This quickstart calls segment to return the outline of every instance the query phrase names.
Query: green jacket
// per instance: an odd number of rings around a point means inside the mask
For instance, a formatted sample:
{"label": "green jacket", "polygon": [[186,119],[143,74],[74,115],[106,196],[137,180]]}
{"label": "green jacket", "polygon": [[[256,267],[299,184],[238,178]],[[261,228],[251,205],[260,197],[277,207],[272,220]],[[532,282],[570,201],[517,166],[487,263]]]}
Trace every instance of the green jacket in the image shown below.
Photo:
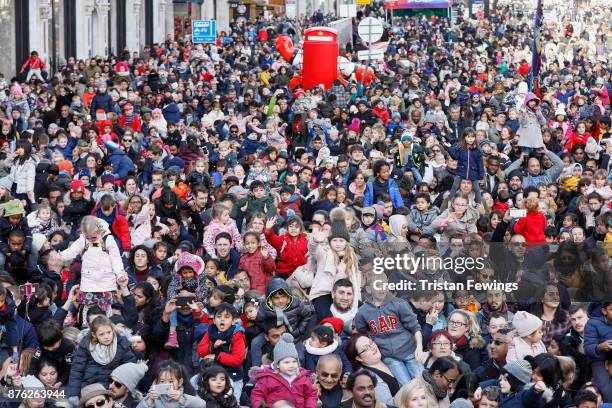
{"label": "green jacket", "polygon": [[[267,195],[259,199],[255,198],[251,193],[245,198],[241,199],[236,202],[233,207],[230,216],[235,219],[240,215],[244,216],[248,222],[256,212],[262,212],[269,218],[273,217],[278,212],[271,196]],[[245,204],[247,205],[246,211],[241,211]]]}

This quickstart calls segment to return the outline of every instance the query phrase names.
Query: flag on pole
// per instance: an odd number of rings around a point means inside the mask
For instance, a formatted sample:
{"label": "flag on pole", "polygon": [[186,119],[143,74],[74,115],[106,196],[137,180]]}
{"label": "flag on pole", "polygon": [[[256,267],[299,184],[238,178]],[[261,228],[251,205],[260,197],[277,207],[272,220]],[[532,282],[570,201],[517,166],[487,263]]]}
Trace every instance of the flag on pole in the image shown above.
{"label": "flag on pole", "polygon": [[541,59],[542,46],[541,39],[541,34],[543,19],[543,0],[538,0],[537,5],[534,22],[534,27],[532,51],[532,60],[530,76],[530,90],[536,94],[539,94],[539,78],[542,60]]}

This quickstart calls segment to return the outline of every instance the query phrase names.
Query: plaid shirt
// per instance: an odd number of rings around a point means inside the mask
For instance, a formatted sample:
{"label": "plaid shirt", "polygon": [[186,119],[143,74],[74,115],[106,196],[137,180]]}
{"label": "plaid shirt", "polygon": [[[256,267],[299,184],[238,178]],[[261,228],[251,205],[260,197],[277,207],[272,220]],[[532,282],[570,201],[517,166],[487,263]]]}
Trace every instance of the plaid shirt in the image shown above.
{"label": "plaid shirt", "polygon": [[553,337],[559,335],[563,336],[567,334],[571,326],[571,323],[568,316],[566,314],[566,318],[560,322],[554,324],[553,321],[543,321],[542,329],[543,335],[542,340],[546,347],[548,347],[552,341]]}
{"label": "plaid shirt", "polygon": [[336,106],[342,109],[345,109],[348,105],[345,90],[341,85],[336,85],[331,87],[328,94],[330,95],[334,94],[336,97]]}

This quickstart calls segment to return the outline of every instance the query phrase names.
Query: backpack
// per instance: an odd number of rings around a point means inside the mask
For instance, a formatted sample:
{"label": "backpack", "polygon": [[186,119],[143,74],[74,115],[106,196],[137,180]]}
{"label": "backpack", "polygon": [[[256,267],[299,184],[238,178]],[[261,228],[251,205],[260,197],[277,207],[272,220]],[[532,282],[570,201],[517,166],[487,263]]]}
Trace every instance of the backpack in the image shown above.
{"label": "backpack", "polygon": [[[112,233],[111,235],[110,233],[103,236],[102,239],[101,245],[102,251],[109,255],[110,255],[107,248],[106,241],[109,236],[112,237]],[[84,254],[90,247],[91,249],[91,245],[88,245],[86,241],[85,246],[78,257],[81,261]]]}

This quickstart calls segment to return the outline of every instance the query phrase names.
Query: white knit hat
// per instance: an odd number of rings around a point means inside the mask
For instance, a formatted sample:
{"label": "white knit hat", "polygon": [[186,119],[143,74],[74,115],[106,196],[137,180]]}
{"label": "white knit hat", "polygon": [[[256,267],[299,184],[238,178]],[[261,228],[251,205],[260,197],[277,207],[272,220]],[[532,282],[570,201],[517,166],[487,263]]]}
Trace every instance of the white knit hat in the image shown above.
{"label": "white knit hat", "polygon": [[514,316],[512,322],[513,325],[516,330],[519,337],[524,337],[528,336],[533,333],[537,330],[542,326],[542,321],[536,316],[527,312],[523,311],[518,311]]}

